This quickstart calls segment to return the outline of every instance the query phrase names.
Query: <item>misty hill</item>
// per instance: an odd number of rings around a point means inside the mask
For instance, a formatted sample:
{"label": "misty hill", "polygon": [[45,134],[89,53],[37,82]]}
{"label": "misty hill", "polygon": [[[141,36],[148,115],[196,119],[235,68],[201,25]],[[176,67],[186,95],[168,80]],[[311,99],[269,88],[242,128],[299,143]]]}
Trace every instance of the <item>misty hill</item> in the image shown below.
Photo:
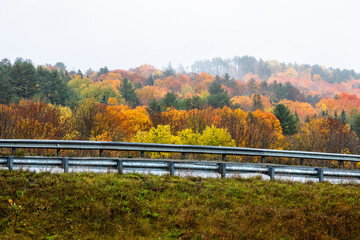
{"label": "misty hill", "polygon": [[219,57],[208,60],[200,60],[195,62],[191,67],[191,71],[198,73],[205,72],[212,75],[223,75],[228,73],[236,79],[242,79],[246,74],[251,73],[256,74],[263,80],[268,80],[271,76],[281,72],[285,72],[287,69],[292,68],[299,74],[310,71],[312,78],[319,76],[321,79],[331,83],[337,83],[346,82],[352,79],[360,79],[360,74],[352,70],[333,68],[327,68],[319,65],[299,64],[290,64],[281,63],[275,60],[265,61],[260,58],[259,60],[252,56],[236,56],[231,59],[223,59]]}

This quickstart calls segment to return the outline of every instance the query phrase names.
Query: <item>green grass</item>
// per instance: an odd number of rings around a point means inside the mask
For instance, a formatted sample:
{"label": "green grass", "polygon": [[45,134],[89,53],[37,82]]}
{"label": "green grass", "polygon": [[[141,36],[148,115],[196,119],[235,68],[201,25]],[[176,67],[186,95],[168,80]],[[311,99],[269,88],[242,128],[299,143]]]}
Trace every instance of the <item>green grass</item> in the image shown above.
{"label": "green grass", "polygon": [[257,179],[214,179],[170,177],[170,176],[98,174],[83,173],[79,174],[64,174],[36,173],[24,171],[0,171],[0,239],[7,239],[360,239],[360,185],[334,185],[326,183],[304,183],[276,181],[265,181]]}

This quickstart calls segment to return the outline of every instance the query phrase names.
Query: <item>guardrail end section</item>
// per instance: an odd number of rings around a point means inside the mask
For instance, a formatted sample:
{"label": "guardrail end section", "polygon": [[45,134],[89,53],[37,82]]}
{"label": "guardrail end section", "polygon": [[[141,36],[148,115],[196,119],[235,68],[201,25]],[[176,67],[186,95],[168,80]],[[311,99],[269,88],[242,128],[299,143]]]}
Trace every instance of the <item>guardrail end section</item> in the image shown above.
{"label": "guardrail end section", "polygon": [[13,166],[14,158],[10,156],[10,157],[7,158],[7,166],[10,172],[11,171],[13,170]]}
{"label": "guardrail end section", "polygon": [[69,171],[69,159],[66,157],[65,156],[62,160],[62,166],[64,169],[64,173],[68,173]]}

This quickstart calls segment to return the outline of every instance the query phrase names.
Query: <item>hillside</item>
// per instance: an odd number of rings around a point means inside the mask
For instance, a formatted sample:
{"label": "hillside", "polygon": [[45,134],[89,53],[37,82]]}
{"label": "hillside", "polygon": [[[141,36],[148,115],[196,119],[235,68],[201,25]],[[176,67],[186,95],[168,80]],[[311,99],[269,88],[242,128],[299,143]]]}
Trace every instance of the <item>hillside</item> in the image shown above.
{"label": "hillside", "polygon": [[[83,73],[79,71],[68,71],[64,63],[59,62],[54,65],[36,66],[29,60],[18,59],[13,63],[5,59],[0,62],[0,138],[51,139],[113,141],[129,141],[155,143],[211,145],[327,152],[359,154],[360,150],[359,140],[360,132],[360,94],[358,74],[351,70],[343,70],[307,65],[286,64],[244,56],[226,60],[218,59],[195,63],[192,73],[181,69],[176,70],[170,65],[162,71],[150,65],[144,65],[129,70],[101,68],[96,72],[90,69]],[[215,74],[227,72],[222,75],[212,75],[202,70]]]}
{"label": "hillside", "polygon": [[0,239],[166,239],[322,239],[357,239],[360,235],[360,227],[356,224],[360,219],[360,193],[358,185],[338,185],[311,183],[301,183],[238,178],[225,180],[219,179],[184,178],[165,176],[98,174],[60,174],[0,171]]}

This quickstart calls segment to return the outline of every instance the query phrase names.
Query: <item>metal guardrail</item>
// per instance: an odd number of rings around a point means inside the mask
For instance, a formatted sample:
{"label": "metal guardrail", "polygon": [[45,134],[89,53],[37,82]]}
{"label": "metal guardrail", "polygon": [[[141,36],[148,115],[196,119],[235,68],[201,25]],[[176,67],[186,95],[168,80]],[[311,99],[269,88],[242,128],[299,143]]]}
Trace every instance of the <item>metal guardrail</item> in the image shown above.
{"label": "metal guardrail", "polygon": [[57,157],[16,157],[10,156],[8,157],[0,157],[0,168],[6,168],[11,171],[17,169],[24,169],[29,168],[38,169],[44,171],[50,171],[55,170],[67,173],[71,171],[116,171],[121,174],[131,172],[178,175],[194,175],[206,177],[208,176],[226,178],[228,175],[233,176],[245,174],[267,175],[271,180],[280,177],[296,177],[304,179],[316,179],[320,182],[331,179],[350,180],[360,180],[360,170],[350,170],[323,168],[318,168],[299,166],[292,166],[261,164],[234,163],[195,161],[153,159],[149,160],[143,159],[100,158],[79,158]]}
{"label": "metal guardrail", "polygon": [[261,149],[234,147],[202,146],[194,145],[181,145],[161,144],[143,143],[121,142],[109,142],[87,141],[52,140],[38,140],[16,139],[0,139],[0,148],[11,148],[14,154],[17,148],[48,149],[57,149],[57,156],[61,156],[61,150],[99,150],[100,157],[102,157],[105,150],[126,151],[137,151],[141,152],[141,157],[145,157],[144,152],[155,152],[182,153],[182,158],[184,158],[187,153],[198,154],[213,154],[222,155],[222,159],[225,160],[226,155],[259,156],[261,156],[261,162],[264,163],[266,157],[273,157],[296,158],[300,159],[300,165],[304,165],[304,159],[328,160],[335,161],[340,161],[341,165],[344,161],[355,162],[360,162],[360,155],[350,155],[330,153],[313,152],[293,151],[283,150]]}

